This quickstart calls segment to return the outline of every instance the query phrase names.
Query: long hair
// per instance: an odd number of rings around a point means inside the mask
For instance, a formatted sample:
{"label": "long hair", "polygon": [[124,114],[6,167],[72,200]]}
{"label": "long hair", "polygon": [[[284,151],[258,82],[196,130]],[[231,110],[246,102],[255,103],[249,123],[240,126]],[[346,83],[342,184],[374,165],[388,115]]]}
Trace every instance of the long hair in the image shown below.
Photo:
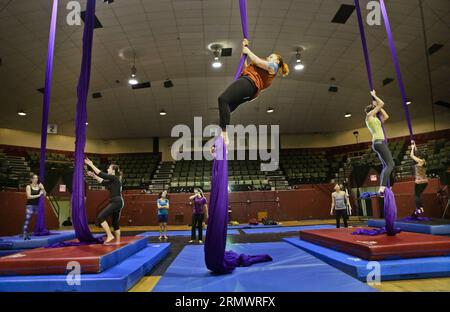
{"label": "long hair", "polygon": [[279,71],[280,69],[283,77],[284,77],[288,75],[289,73],[289,67],[284,61],[281,55],[277,53],[274,53],[277,57],[279,61]]}
{"label": "long hair", "polygon": [[194,189],[199,192],[202,198],[205,198],[203,191],[199,188]]}
{"label": "long hair", "polygon": [[166,192],[166,197],[164,198],[168,200],[169,197],[167,191],[163,191],[158,194],[158,199],[161,199],[162,197],[163,192]]}
{"label": "long hair", "polygon": [[110,164],[110,166],[114,171],[114,175],[118,176],[120,180],[121,182],[122,180],[122,175],[123,175],[122,171],[121,171],[119,166],[115,164]]}
{"label": "long hair", "polygon": [[39,176],[35,173],[30,173],[30,177],[29,178],[31,183],[32,181],[32,179],[36,176],[38,179],[38,184],[39,182]]}

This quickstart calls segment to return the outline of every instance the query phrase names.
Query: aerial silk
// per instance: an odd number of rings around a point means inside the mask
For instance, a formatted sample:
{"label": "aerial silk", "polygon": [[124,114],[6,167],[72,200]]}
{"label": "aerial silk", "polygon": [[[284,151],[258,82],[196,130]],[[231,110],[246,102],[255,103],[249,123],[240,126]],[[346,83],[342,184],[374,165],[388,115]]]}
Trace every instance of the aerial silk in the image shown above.
{"label": "aerial silk", "polygon": [[401,221],[406,222],[428,222],[432,220],[432,219],[427,217],[413,216],[408,216],[402,219],[401,220]]}
{"label": "aerial silk", "polygon": [[[240,0],[239,2],[241,21],[243,36],[243,38],[248,39],[248,34],[247,15],[246,4],[246,0]],[[237,80],[240,76],[246,59],[246,55],[244,53],[241,57],[237,70],[234,76],[234,80]]]}
{"label": "aerial silk", "polygon": [[[386,234],[390,236],[393,236],[401,230],[393,226],[397,215],[397,209],[394,195],[388,184],[384,192],[384,206],[385,228],[376,230],[359,229],[352,234],[361,235],[371,235]],[[399,66],[393,41],[392,34],[387,14],[385,5],[383,0],[380,0],[380,5],[385,25],[387,35],[396,72],[397,78],[401,93],[406,118],[411,140],[413,140],[413,135],[409,111],[406,102],[406,94],[404,88]],[[361,39],[369,84],[370,90],[373,90],[373,84],[371,67],[368,52],[361,11],[359,4],[359,0],[354,0]],[[382,123],[383,131],[385,135],[385,140],[387,140],[384,124]],[[383,168],[385,168],[385,164],[383,162]]]}
{"label": "aerial silk", "polygon": [[215,141],[215,147],[212,173],[211,190],[208,213],[209,217],[204,248],[205,254],[205,261],[207,268],[216,274],[224,274],[231,273],[237,266],[249,266],[255,263],[269,261],[273,259],[268,255],[256,255],[252,256],[241,254],[240,255],[232,251],[225,251],[226,245],[228,218],[228,169],[226,147],[222,136],[218,136]]}
{"label": "aerial silk", "polygon": [[[267,254],[261,255],[252,255],[238,254],[232,251],[226,251],[226,244],[228,220],[228,170],[226,146],[223,137],[218,136],[215,141],[215,147],[212,174],[211,189],[209,208],[209,217],[204,249],[205,253],[205,262],[208,269],[216,274],[226,274],[231,273],[237,266],[249,266],[256,263],[270,261],[273,259]],[[246,7],[246,0],[239,0],[242,29],[244,38],[248,38],[248,33]],[[238,68],[234,77],[235,80],[240,77],[245,61],[246,55],[242,55],[240,61]]]}
{"label": "aerial silk", "polygon": [[80,243],[84,244],[99,243],[103,242],[101,238],[95,238],[89,230],[86,212],[85,201],[84,161],[84,153],[86,141],[86,132],[87,110],[86,105],[90,79],[93,38],[96,0],[88,0],[87,4],[83,37],[83,51],[81,67],[77,90],[78,102],[77,100],[75,127],[76,127],[76,135],[74,159],[74,165],[72,201],[72,220],[76,235]]}
{"label": "aerial silk", "polygon": [[[47,58],[44,93],[42,118],[41,139],[39,170],[39,176],[40,182],[44,184],[45,178],[45,167],[46,153],[47,135],[48,119],[50,104],[51,86],[54,50],[58,4],[58,0],[54,0],[53,3],[50,27]],[[39,207],[34,230],[34,236],[42,236],[51,234],[47,229],[45,223],[45,212],[44,197],[41,195],[39,202]]]}

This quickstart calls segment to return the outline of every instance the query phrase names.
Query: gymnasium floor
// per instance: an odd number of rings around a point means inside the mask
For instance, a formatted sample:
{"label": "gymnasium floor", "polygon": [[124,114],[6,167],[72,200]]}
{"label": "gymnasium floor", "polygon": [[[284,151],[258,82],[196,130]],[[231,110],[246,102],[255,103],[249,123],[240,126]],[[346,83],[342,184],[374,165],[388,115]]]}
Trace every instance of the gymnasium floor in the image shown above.
{"label": "gymnasium floor", "polygon": [[[427,279],[402,280],[398,281],[384,281],[379,285],[372,286],[380,291],[387,292],[450,292],[450,278],[431,278]],[[171,244],[171,250],[169,256],[159,264],[146,276],[139,281],[129,292],[151,292],[158,282],[161,277],[169,266],[185,246],[188,245],[189,237],[168,237]],[[247,243],[270,242],[280,242],[283,238],[297,236],[297,232],[293,232],[262,234],[246,234],[239,229],[239,235],[235,235],[229,236],[228,240],[232,243]],[[291,221],[283,222],[283,226],[294,226],[315,225],[334,224],[334,220],[307,220],[303,221]],[[157,226],[147,226],[143,227],[122,227],[123,235],[135,235],[147,231],[156,231],[160,228]],[[360,220],[356,217],[352,217],[350,221],[350,226],[358,226],[366,224],[363,220]],[[189,226],[170,226],[169,230],[190,230]],[[149,238],[149,242],[159,242],[158,238]],[[99,232],[98,228],[92,227],[93,232]]]}

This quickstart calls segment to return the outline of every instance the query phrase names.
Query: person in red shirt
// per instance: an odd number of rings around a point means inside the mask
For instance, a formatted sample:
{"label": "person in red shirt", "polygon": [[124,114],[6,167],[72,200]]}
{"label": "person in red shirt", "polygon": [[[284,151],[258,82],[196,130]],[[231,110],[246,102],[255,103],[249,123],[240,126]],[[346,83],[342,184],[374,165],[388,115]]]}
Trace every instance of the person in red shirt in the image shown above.
{"label": "person in red shirt", "polygon": [[247,61],[239,79],[235,80],[218,98],[220,121],[220,125],[224,139],[226,144],[228,144],[228,138],[226,132],[226,127],[230,122],[230,115],[238,106],[255,98],[259,95],[261,91],[267,88],[271,85],[273,80],[280,71],[283,77],[289,73],[289,69],[288,65],[284,63],[283,59],[279,54],[274,53],[263,59],[255,55],[248,47],[249,41],[245,38],[242,43],[242,53],[246,55],[250,62],[248,65]]}

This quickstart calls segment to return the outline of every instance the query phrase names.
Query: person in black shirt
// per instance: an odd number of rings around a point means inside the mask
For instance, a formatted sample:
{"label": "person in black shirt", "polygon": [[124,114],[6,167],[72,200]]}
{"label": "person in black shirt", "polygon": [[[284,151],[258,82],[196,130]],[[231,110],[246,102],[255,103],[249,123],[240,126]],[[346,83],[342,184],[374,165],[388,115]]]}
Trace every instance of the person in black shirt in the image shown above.
{"label": "person in black shirt", "polygon": [[26,212],[25,221],[23,227],[23,240],[30,240],[28,232],[28,227],[31,220],[33,214],[37,214],[39,209],[39,204],[41,196],[46,196],[46,192],[44,187],[39,181],[39,177],[35,174],[31,174],[31,183],[26,186],[26,197],[27,195]]}
{"label": "person in black shirt", "polygon": [[[116,237],[117,243],[120,243],[120,228],[119,224],[121,212],[124,205],[122,194],[122,174],[118,165],[112,164],[107,168],[107,173],[100,171],[89,159],[85,159],[85,164],[89,166],[93,171],[88,171],[87,174],[95,179],[109,190],[110,194],[110,201],[106,208],[105,208],[98,214],[96,222],[97,225],[102,227],[106,233],[107,237],[104,243],[108,243],[115,239]],[[112,223],[114,230],[114,236],[112,233],[108,223],[106,220],[108,217],[112,217]]]}

